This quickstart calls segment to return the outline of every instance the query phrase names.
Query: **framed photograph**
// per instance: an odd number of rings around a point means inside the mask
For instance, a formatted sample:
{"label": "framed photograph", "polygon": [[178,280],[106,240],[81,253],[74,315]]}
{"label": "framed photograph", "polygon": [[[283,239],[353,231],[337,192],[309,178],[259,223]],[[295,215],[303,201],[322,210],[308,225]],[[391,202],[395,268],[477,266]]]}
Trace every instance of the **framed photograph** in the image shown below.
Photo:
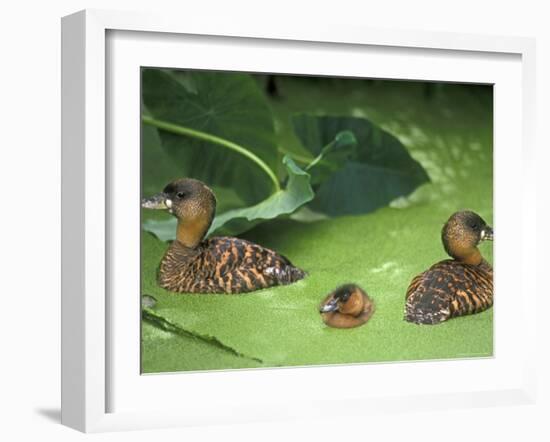
{"label": "framed photograph", "polygon": [[261,421],[404,410],[534,403],[535,389],[533,352],[535,325],[524,313],[536,303],[534,270],[525,264],[535,245],[529,242],[529,219],[534,219],[534,178],[527,173],[535,153],[530,127],[534,111],[534,43],[531,39],[328,27],[293,28],[250,23],[213,23],[200,19],[182,25],[176,18],[105,11],[85,11],[63,18],[63,133],[62,422],[85,432]]}

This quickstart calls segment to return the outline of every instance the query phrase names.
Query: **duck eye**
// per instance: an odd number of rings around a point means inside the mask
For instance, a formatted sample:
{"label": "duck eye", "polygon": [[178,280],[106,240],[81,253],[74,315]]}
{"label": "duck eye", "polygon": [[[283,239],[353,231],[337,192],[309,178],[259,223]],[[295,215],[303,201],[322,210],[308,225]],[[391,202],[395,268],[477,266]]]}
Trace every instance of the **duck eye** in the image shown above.
{"label": "duck eye", "polygon": [[183,199],[185,197],[185,193],[181,192],[177,192],[176,196],[180,199]]}

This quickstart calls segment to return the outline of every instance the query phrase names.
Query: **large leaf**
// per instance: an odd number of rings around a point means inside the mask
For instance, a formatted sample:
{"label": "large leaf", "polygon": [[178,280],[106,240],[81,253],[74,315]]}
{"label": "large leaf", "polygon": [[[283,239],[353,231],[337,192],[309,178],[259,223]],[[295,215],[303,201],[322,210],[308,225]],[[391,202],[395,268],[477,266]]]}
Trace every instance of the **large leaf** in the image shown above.
{"label": "large leaf", "polygon": [[321,149],[313,160],[305,169],[311,172],[312,177],[311,180],[313,186],[322,182],[335,172],[341,169],[350,158],[354,155],[357,145],[357,141],[353,132],[347,131],[343,131],[336,134],[333,140],[331,141]]}
{"label": "large leaf", "polygon": [[214,219],[210,232],[216,232],[220,234],[236,234],[248,230],[255,225],[262,221],[293,213],[295,210],[313,199],[314,193],[310,184],[310,175],[298,167],[290,157],[284,156],[283,161],[289,177],[285,189],[280,190],[273,194],[268,198],[254,206],[227,211]]}
{"label": "large leaf", "polygon": [[[264,97],[253,79],[247,74],[207,72],[181,72],[156,69],[143,69],[142,74],[142,98],[151,117],[156,120],[184,127],[224,139],[243,147],[257,157],[274,171],[279,160],[274,138],[275,134],[272,114]],[[163,148],[175,161],[181,176],[194,177],[214,186],[229,187],[234,189],[246,204],[254,204],[267,197],[273,190],[273,182],[266,173],[247,157],[211,142],[189,136],[178,135],[160,128],[159,133]]]}
{"label": "large leaf", "polygon": [[[312,188],[310,174],[298,167],[290,156],[286,155],[283,161],[288,178],[285,188],[277,191],[264,200],[255,205],[247,207],[238,207],[224,211],[216,216],[209,231],[209,234],[235,235],[246,231],[263,221],[294,213],[298,209],[312,200],[315,195]],[[316,172],[330,155],[346,151],[355,146],[356,140],[352,133],[345,131],[337,134],[334,139],[321,149],[317,156],[305,169],[309,172]],[[142,225],[143,229],[152,233],[160,239],[164,241],[175,239],[176,226],[177,222],[175,218],[171,217],[167,219],[146,219]]]}
{"label": "large leaf", "polygon": [[408,195],[421,184],[429,181],[429,177],[421,165],[411,157],[407,150],[397,138],[364,118],[325,116],[317,116],[302,114],[293,117],[292,122],[295,132],[305,147],[315,155],[339,133],[346,130],[353,132],[357,140],[357,146],[351,151],[340,155],[334,162],[327,161],[322,181],[310,206],[314,210],[334,216],[338,215],[368,213],[388,204],[397,197]]}
{"label": "large leaf", "polygon": [[141,129],[142,161],[142,191],[144,195],[148,195],[153,194],[163,189],[166,184],[175,178],[182,176],[182,168],[177,165],[170,156],[165,153],[161,145],[159,135],[157,129],[151,126],[143,124]]}
{"label": "large leaf", "polygon": [[[209,232],[226,235],[234,235],[250,229],[255,225],[265,220],[293,213],[295,210],[313,199],[314,194],[310,184],[310,175],[298,167],[290,157],[284,156],[283,161],[289,177],[286,187],[276,192],[258,204],[249,207],[232,209],[221,214],[215,218]],[[152,233],[160,239],[165,241],[174,239],[176,230],[176,219],[172,217],[168,220],[146,220],[143,224],[143,229]]]}
{"label": "large leaf", "polygon": [[195,370],[200,366],[202,370],[211,369],[216,369],[220,367],[229,368],[257,367],[261,366],[261,362],[244,356],[237,355],[199,339],[190,334],[169,330],[164,327],[159,326],[154,322],[144,319],[142,323],[141,333],[142,343],[142,353],[141,365],[144,373],[172,372],[177,371]]}

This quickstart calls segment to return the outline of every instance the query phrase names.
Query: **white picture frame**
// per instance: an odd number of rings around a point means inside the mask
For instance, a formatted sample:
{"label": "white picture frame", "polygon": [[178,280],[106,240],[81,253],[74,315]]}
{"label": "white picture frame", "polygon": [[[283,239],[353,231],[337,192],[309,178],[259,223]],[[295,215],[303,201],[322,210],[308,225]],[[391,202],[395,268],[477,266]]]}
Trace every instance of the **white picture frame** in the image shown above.
{"label": "white picture frame", "polygon": [[[486,58],[510,57],[511,85],[520,84],[521,91],[510,86],[510,99],[518,101],[521,125],[512,131],[510,149],[496,130],[495,143],[506,147],[501,157],[495,157],[495,186],[504,186],[501,172],[510,162],[521,161],[523,185],[509,193],[519,198],[521,210],[504,218],[505,208],[496,191],[495,202],[498,234],[520,229],[521,235],[511,244],[525,264],[527,256],[535,256],[535,244],[520,240],[529,234],[526,221],[535,219],[535,177],[530,173],[535,153],[533,134],[535,83],[535,42],[527,38],[353,28],[323,24],[299,28],[289,25],[243,22],[214,22],[197,18],[184,23],[177,17],[109,11],[87,10],[63,18],[62,25],[62,339],[62,423],[85,432],[260,421],[341,414],[370,414],[373,410],[393,412],[411,409],[432,409],[509,404],[533,404],[536,393],[534,347],[536,323],[518,314],[515,325],[517,343],[523,343],[520,354],[509,339],[502,343],[502,351],[492,360],[458,362],[457,370],[484,369],[488,378],[497,368],[507,374],[484,388],[461,386],[456,392],[428,390],[423,394],[410,390],[349,394],[337,393],[323,398],[316,396],[312,387],[318,376],[339,370],[352,383],[367,369],[382,377],[400,379],[404,369],[422,374],[435,372],[434,364],[403,364],[301,368],[156,376],[155,381],[134,372],[127,375],[138,383],[123,383],[125,371],[136,367],[120,361],[135,361],[135,349],[128,355],[113,350],[112,340],[122,321],[108,296],[112,286],[112,266],[118,252],[112,245],[118,238],[113,205],[117,192],[139,192],[135,180],[129,180],[128,189],[117,188],[112,169],[118,167],[109,146],[116,142],[116,130],[109,131],[107,122],[116,121],[116,109],[110,107],[110,85],[117,75],[108,69],[119,54],[109,43],[110,36],[125,35],[146,39],[165,39],[176,42],[186,38],[203,39],[214,38],[224,46],[248,41],[253,52],[264,43],[299,50],[318,47],[337,52],[369,47],[381,54],[397,50],[404,54],[415,51],[434,60],[431,69],[437,70],[437,59],[443,57],[460,58],[466,53],[482,64]],[[504,282],[506,260],[498,261],[504,250],[495,245],[496,293],[500,287],[520,290],[519,310],[536,303],[536,281],[532,269],[523,264],[518,280],[499,285],[499,267]],[[152,389],[166,395],[185,376],[192,376],[184,387],[189,391],[184,403],[176,407],[172,401],[152,399]],[[198,401],[204,390],[190,388],[207,383],[221,393],[218,404]],[[282,381],[301,386],[294,398],[288,393],[276,394]],[[518,116],[517,109],[509,114],[496,99],[495,108],[501,122]],[[134,407],[113,405],[112,396],[116,389],[119,404],[131,404],[140,399],[131,395],[134,389],[147,403]],[[265,392],[269,378],[274,386],[267,404],[260,400],[260,388]],[[406,78],[433,79],[423,75],[420,63]],[[498,317],[507,318],[504,301],[495,319],[495,327],[503,326]],[[132,63],[139,63],[134,46],[126,46]],[[248,70],[263,71],[257,62],[248,62]],[[240,396],[231,395],[230,384],[239,385]],[[516,355],[513,368],[510,359],[500,355]],[[139,311],[139,295],[132,306]],[[247,382],[251,385],[245,392],[241,386]],[[476,81],[465,72],[464,80]]]}

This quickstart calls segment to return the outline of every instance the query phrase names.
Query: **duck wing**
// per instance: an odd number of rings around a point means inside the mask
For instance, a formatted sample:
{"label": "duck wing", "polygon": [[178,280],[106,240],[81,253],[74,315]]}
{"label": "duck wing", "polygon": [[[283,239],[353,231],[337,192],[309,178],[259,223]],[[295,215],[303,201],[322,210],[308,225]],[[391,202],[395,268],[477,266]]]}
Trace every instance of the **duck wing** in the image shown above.
{"label": "duck wing", "polygon": [[412,280],[406,294],[405,319],[410,322],[425,324],[434,324],[442,322],[452,317],[477,313],[490,308],[493,303],[493,277],[492,268],[486,265],[480,266],[466,264],[453,260],[446,260],[438,263]]}
{"label": "duck wing", "polygon": [[204,242],[203,267],[210,269],[210,275],[220,290],[226,293],[235,293],[246,292],[276,285],[289,284],[305,277],[305,272],[293,266],[288,259],[272,250],[242,239],[230,237],[214,237]]}

